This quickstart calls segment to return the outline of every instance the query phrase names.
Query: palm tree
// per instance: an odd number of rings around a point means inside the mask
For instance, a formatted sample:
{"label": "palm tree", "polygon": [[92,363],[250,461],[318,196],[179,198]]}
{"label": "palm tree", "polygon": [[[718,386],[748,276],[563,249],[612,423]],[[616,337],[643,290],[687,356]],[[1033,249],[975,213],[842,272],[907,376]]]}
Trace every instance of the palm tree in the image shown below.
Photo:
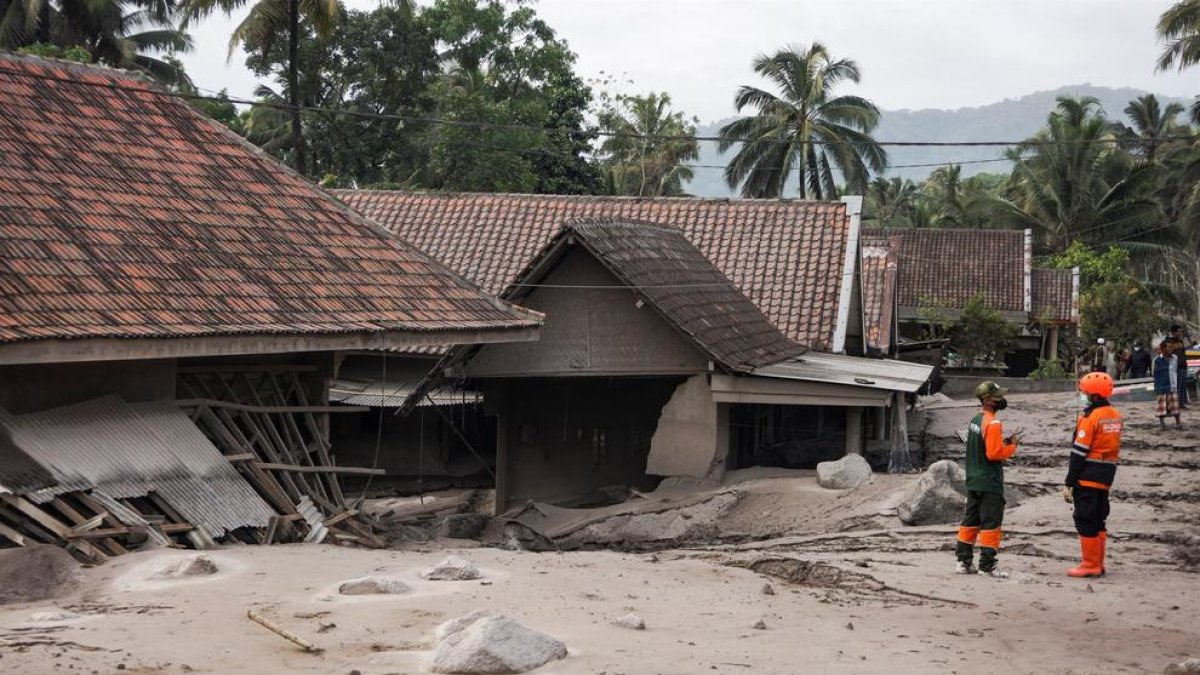
{"label": "palm tree", "polygon": [[1128,155],[1116,145],[1118,127],[1106,119],[1095,98],[1060,97],[1043,130],[1007,153],[1014,166],[1009,185],[1009,198],[993,198],[1000,216],[1013,225],[1035,229],[1044,246],[1055,252],[1061,251],[1077,239],[1090,244],[1102,244],[1119,240],[1154,227],[1162,221],[1160,206],[1152,195],[1158,176],[1157,167]]}
{"label": "palm tree", "polygon": [[1146,94],[1130,102],[1123,111],[1130,119],[1133,125],[1124,129],[1133,147],[1137,148],[1151,162],[1155,161],[1157,152],[1164,143],[1171,142],[1167,140],[1181,131],[1176,118],[1185,111],[1184,105],[1171,101],[1164,109],[1153,94]]}
{"label": "palm tree", "polygon": [[869,186],[867,192],[867,203],[877,226],[886,228],[910,226],[909,215],[920,194],[912,180],[898,177],[890,178],[876,177]]}
{"label": "palm tree", "polygon": [[1200,0],[1181,0],[1162,14],[1155,28],[1159,36],[1166,44],[1157,62],[1157,69],[1161,71],[1175,67],[1182,70],[1200,62]]}
{"label": "palm tree", "polygon": [[600,148],[607,170],[606,183],[611,193],[642,196],[677,196],[684,194],[683,185],[693,178],[693,170],[684,163],[699,158],[698,144],[695,138],[696,120],[686,118],[683,112],[671,110],[671,99],[669,94],[652,92],[645,96],[619,96],[615,105],[601,112],[598,120],[601,129],[608,135]]}
{"label": "palm tree", "polygon": [[[294,167],[299,174],[306,174],[305,148],[302,125],[299,77],[299,47],[302,20],[313,27],[320,38],[325,39],[330,36],[334,24],[342,9],[339,0],[257,0],[251,7],[248,15],[235,29],[229,40],[229,59],[239,46],[269,52],[280,34],[286,33],[288,40],[287,63],[287,98],[292,135]],[[201,19],[218,10],[230,15],[246,4],[249,0],[184,0],[180,9],[184,28],[192,21]]]}
{"label": "palm tree", "polygon": [[823,44],[815,42],[805,50],[794,46],[769,56],[761,54],[754,62],[754,71],[769,80],[780,93],[775,93],[753,86],[741,86],[734,100],[738,111],[751,106],[757,112],[726,125],[720,131],[720,151],[741,144],[724,171],[727,182],[733,188],[740,186],[743,197],[780,197],[793,170],[798,172],[800,198],[831,199],[838,195],[833,169],[840,171],[850,191],[865,191],[871,170],[880,172],[887,164],[886,152],[870,135],[879,122],[879,109],[868,100],[857,96],[835,95],[835,90],[842,82],[860,82],[860,72],[855,61],[832,58]]}
{"label": "palm tree", "polygon": [[0,0],[0,49],[18,49],[38,44],[61,48],[79,47],[88,52],[92,61],[122,68],[141,70],[169,85],[178,85],[186,81],[186,75],[179,63],[168,58],[159,58],[151,54],[189,51],[192,46],[191,37],[171,24],[175,6],[174,0],[61,0],[56,4],[48,0]]}

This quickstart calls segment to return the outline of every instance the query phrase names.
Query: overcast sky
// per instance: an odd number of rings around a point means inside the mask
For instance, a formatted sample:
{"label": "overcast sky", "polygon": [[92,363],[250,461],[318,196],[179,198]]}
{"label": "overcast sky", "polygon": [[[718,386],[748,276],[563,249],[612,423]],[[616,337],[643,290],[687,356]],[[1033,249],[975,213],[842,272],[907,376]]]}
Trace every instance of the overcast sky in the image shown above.
{"label": "overcast sky", "polygon": [[[753,81],[750,63],[755,55],[791,43],[824,42],[835,56],[856,59],[864,76],[859,92],[886,109],[949,108],[980,105],[1069,84],[1128,86],[1180,97],[1200,95],[1200,67],[1182,74],[1153,72],[1159,49],[1153,25],[1172,0],[540,0],[538,11],[579,56],[578,73],[588,79],[608,72],[635,83],[624,87],[629,91],[668,91],[680,109],[707,122],[735,114],[731,102],[737,86]],[[193,29],[197,49],[183,59],[198,87],[215,90],[227,87],[232,95],[251,98],[256,79],[243,66],[242,54],[226,61],[228,38],[235,20],[215,16]],[[347,0],[351,8],[370,8],[378,0]]]}

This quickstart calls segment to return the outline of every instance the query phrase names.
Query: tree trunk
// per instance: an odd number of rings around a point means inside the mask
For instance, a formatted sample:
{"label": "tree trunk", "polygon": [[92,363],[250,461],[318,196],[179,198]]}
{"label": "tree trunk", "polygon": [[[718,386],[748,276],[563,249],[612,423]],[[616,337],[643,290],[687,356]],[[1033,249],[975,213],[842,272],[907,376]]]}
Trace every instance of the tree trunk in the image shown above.
{"label": "tree trunk", "polygon": [[306,175],[305,148],[302,127],[298,78],[299,40],[299,0],[289,0],[289,52],[288,75],[288,93],[294,149],[294,169],[302,175]]}
{"label": "tree trunk", "polygon": [[50,28],[51,16],[50,0],[41,0],[38,10],[38,24],[36,36],[36,41],[43,44],[49,44],[51,40]]}
{"label": "tree trunk", "polygon": [[1196,298],[1197,323],[1200,323],[1200,256],[1194,255],[1193,263],[1194,271],[1194,290]]}

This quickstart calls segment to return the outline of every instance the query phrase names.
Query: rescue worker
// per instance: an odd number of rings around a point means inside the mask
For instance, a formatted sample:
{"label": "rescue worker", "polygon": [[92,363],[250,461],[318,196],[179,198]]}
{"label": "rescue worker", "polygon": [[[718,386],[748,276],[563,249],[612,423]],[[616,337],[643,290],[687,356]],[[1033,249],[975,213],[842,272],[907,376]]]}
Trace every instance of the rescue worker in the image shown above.
{"label": "rescue worker", "polygon": [[1007,408],[1006,390],[990,380],[976,386],[975,395],[980,401],[982,410],[970,420],[966,445],[966,477],[967,501],[964,516],[958,531],[956,547],[956,574],[974,574],[974,550],[977,540],[980,548],[978,574],[1004,579],[1008,574],[997,569],[997,554],[1000,544],[1005,503],[1004,496],[1003,462],[1016,452],[1019,439],[1015,434],[1009,439],[1004,438],[1001,422],[996,417],[996,413]]}
{"label": "rescue worker", "polygon": [[1109,511],[1109,491],[1114,479],[1118,462],[1123,421],[1120,413],[1108,403],[1114,388],[1113,378],[1104,373],[1089,373],[1079,380],[1079,390],[1086,406],[1076,426],[1063,495],[1064,500],[1074,505],[1074,520],[1080,541],[1082,563],[1066,573],[1072,577],[1097,577],[1105,574],[1106,522]]}

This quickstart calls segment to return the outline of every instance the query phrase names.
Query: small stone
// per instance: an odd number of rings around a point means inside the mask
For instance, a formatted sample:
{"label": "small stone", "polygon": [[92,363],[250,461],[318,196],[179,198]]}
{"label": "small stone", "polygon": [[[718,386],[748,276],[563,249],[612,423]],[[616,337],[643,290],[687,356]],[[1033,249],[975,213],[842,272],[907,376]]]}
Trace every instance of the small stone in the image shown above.
{"label": "small stone", "polygon": [[775,595],[775,590],[771,584],[767,583],[768,584],[764,584],[761,590],[761,594],[766,595]]}
{"label": "small stone", "polygon": [[868,562],[866,561],[858,561],[854,564],[858,567],[863,568],[869,568],[870,566]]}
{"label": "small stone", "polygon": [[117,670],[125,670],[127,665],[123,663],[119,663],[116,667]]}
{"label": "small stone", "polygon": [[409,593],[409,587],[400,580],[386,577],[369,576],[342,582],[339,586],[339,593],[343,595],[388,595]]}
{"label": "small stone", "polygon": [[642,618],[636,614],[630,613],[615,620],[614,624],[621,627],[633,630],[645,630],[646,626]]}
{"label": "small stone", "polygon": [[422,577],[428,580],[435,580],[439,581],[448,580],[458,581],[479,579],[482,575],[474,564],[458,556],[450,556],[422,572]]}
{"label": "small stone", "polygon": [[845,627],[849,630],[854,630],[855,628],[854,624],[852,622],[848,622]]}
{"label": "small stone", "polygon": [[763,619],[759,619],[752,624],[751,628],[757,630],[767,630],[767,625]]}

